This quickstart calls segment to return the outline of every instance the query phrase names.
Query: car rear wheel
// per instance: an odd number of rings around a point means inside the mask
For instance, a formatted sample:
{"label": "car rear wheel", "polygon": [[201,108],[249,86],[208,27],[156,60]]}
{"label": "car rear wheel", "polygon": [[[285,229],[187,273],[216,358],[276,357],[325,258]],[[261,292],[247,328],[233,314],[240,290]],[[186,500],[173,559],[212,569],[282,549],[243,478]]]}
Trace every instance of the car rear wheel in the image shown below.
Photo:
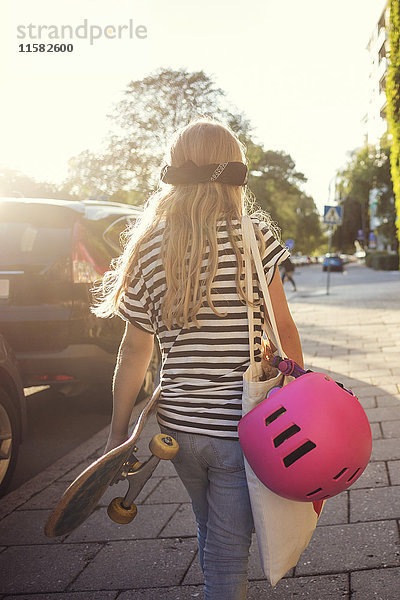
{"label": "car rear wheel", "polygon": [[12,400],[8,392],[4,389],[0,388],[0,497],[4,494],[14,472],[17,460],[20,436],[19,423]]}

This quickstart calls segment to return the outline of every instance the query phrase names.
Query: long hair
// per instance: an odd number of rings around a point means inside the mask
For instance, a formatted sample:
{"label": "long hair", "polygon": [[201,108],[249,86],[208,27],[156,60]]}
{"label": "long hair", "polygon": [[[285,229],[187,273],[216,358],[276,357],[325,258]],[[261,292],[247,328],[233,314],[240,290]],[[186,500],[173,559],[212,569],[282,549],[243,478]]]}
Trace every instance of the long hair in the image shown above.
{"label": "long hair", "polygon": [[[217,315],[224,317],[213,304],[211,292],[218,265],[218,251],[217,234],[221,219],[226,221],[228,235],[237,261],[236,286],[239,295],[244,302],[248,302],[241,277],[243,270],[243,257],[239,248],[232,220],[241,218],[251,203],[251,195],[246,188],[214,182],[174,186],[164,184],[149,198],[141,218],[125,235],[124,251],[120,257],[114,260],[109,271],[105,274],[101,283],[93,290],[99,301],[92,309],[98,317],[109,317],[116,313],[121,298],[129,285],[134,267],[137,263],[141,245],[149,239],[161,222],[166,222],[161,248],[161,256],[166,276],[166,289],[161,306],[161,316],[163,322],[169,330],[175,325],[188,328],[191,324],[200,325],[196,317],[204,301]],[[245,148],[231,130],[217,122],[202,119],[194,121],[177,132],[170,147],[169,165],[178,167],[191,160],[199,166],[212,163],[221,163],[231,161],[245,161]],[[207,246],[209,251],[206,270],[202,269]],[[256,230],[261,250],[263,249],[263,236]],[[264,212],[261,217],[269,223],[269,217]]]}

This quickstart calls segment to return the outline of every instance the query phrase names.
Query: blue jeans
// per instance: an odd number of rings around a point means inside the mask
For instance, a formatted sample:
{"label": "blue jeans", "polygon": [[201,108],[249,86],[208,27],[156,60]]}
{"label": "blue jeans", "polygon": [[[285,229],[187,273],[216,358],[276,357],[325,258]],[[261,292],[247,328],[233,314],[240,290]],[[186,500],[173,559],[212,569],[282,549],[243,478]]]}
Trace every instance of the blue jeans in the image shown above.
{"label": "blue jeans", "polygon": [[190,496],[198,528],[198,540],[200,564],[204,575],[204,600],[246,600],[248,584],[247,576],[249,551],[253,527],[253,521],[244,467],[243,455],[238,441],[225,440],[214,437],[187,433],[166,428],[161,425],[161,431],[170,435],[176,439],[180,447],[178,454],[172,461],[178,474]]}

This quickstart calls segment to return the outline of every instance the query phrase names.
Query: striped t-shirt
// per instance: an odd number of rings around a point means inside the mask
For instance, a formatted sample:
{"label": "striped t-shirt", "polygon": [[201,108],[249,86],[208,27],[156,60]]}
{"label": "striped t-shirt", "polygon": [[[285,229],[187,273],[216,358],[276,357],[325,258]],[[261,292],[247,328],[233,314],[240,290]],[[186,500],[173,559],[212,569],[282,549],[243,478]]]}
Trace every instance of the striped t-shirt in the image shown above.
{"label": "striped t-shirt", "polygon": [[[242,376],[249,365],[249,349],[247,308],[236,289],[236,257],[230,242],[225,221],[219,221],[218,250],[219,264],[213,284],[212,300],[219,313],[228,313],[222,317],[215,314],[205,301],[196,317],[202,327],[198,328],[193,324],[188,328],[176,327],[169,331],[161,320],[161,304],[166,288],[165,273],[160,255],[162,237],[165,230],[165,222],[160,223],[149,240],[141,245],[138,262],[132,274],[131,283],[121,300],[118,313],[126,321],[157,336],[162,354],[161,379],[161,397],[158,407],[158,419],[160,423],[172,429],[230,439],[237,439],[237,424],[241,417]],[[287,249],[281,246],[264,223],[252,218],[262,231],[266,246],[262,260],[268,284],[272,281],[276,266],[289,255]],[[263,311],[258,305],[255,309],[256,356],[260,357]],[[234,220],[233,226],[239,236],[238,245],[242,251],[240,220]],[[254,274],[254,298],[261,297],[257,279]]]}

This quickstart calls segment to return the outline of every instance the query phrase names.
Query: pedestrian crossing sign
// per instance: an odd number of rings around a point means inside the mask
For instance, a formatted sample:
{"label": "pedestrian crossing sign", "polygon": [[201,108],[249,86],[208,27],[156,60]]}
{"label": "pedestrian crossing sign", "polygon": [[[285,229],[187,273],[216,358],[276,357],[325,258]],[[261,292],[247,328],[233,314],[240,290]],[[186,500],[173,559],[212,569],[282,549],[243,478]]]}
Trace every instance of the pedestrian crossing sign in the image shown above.
{"label": "pedestrian crossing sign", "polygon": [[323,219],[324,223],[332,225],[342,225],[342,206],[329,206],[325,205],[324,208],[324,215]]}

